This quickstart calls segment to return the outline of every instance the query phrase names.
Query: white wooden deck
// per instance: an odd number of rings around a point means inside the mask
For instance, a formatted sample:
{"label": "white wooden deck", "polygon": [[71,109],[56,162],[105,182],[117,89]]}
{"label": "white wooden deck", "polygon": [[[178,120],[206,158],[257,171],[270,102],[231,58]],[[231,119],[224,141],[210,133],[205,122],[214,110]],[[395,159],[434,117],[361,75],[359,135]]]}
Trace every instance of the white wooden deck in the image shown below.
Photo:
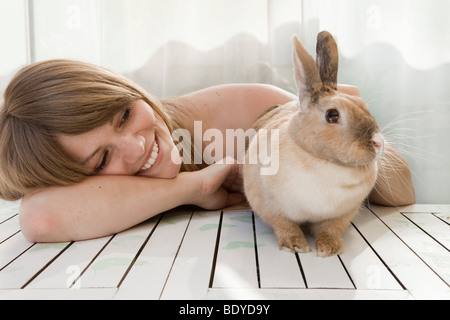
{"label": "white wooden deck", "polygon": [[19,230],[18,215],[18,203],[0,202],[0,300],[7,299],[378,299],[450,299],[450,205],[417,205],[399,208],[371,207],[371,209],[363,208],[345,235],[343,255],[325,259],[316,257],[314,253],[297,255],[279,250],[272,230],[249,210],[231,210],[219,212],[194,211],[186,209],[163,214],[131,229],[113,236],[88,241],[53,244],[35,244],[27,242]]}

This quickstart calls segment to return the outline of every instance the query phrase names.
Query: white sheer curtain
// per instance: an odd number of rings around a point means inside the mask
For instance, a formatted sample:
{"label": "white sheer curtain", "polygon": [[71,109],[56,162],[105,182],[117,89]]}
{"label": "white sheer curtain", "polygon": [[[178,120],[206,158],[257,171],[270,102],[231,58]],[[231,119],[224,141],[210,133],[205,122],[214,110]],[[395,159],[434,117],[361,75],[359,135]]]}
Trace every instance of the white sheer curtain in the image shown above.
{"label": "white sheer curtain", "polygon": [[260,75],[266,80],[280,81],[274,67],[286,69],[281,77],[290,78],[290,35],[300,31],[301,15],[301,2],[297,0],[267,1],[263,0],[155,0],[87,0],[83,1],[63,0],[34,0],[33,4],[35,49],[33,53],[35,61],[58,57],[70,57],[101,64],[122,73],[139,82],[157,96],[162,97],[177,95],[218,83],[260,81]]}
{"label": "white sheer curtain", "polygon": [[160,98],[178,95],[220,83],[249,82],[271,83],[293,92],[291,53],[291,36],[295,33],[301,37],[310,51],[314,53],[316,33],[326,28],[337,37],[341,55],[339,82],[356,84],[382,127],[387,126],[386,134],[404,154],[412,168],[418,203],[450,203],[450,145],[447,141],[450,137],[450,25],[447,18],[450,7],[448,0],[248,0],[0,0],[0,39],[2,46],[0,53],[0,88],[5,82],[9,73],[28,62],[57,58],[71,58],[103,65],[123,74],[136,81]]}

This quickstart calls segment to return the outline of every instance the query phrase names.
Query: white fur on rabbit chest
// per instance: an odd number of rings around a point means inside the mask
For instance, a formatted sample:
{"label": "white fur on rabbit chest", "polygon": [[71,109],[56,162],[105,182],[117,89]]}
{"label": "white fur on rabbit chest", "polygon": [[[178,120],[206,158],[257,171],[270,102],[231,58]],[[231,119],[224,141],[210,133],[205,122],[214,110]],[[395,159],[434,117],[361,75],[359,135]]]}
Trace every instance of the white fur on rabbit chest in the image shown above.
{"label": "white fur on rabbit chest", "polygon": [[[244,169],[244,186],[249,203],[256,212],[262,216],[269,214],[281,214],[298,223],[317,222],[332,218],[338,217],[357,209],[373,187],[377,173],[377,166],[375,162],[372,167],[366,169],[347,167],[314,157],[305,151],[292,140],[287,132],[288,123],[284,123],[279,126],[280,132],[279,157],[279,169],[276,175],[260,175],[260,165],[245,164]],[[249,144],[248,152],[257,152],[257,142],[265,143],[256,135]]]}

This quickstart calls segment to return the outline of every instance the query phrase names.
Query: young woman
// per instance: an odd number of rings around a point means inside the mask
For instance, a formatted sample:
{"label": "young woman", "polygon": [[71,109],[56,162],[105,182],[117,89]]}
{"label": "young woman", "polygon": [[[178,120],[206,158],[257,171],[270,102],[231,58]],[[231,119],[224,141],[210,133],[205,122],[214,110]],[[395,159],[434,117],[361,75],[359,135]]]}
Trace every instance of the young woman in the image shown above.
{"label": "young woman", "polygon": [[[171,100],[159,101],[132,82],[117,74],[100,67],[80,62],[64,60],[51,60],[30,65],[18,72],[4,92],[4,102],[0,112],[0,197],[7,200],[22,199],[19,216],[22,232],[31,242],[56,242],[89,239],[117,233],[169,209],[186,204],[196,205],[206,209],[218,209],[245,201],[238,164],[228,159],[223,164],[183,163],[171,134],[178,129],[188,129],[193,139],[203,139],[200,143],[193,141],[192,145],[200,145],[202,150],[191,151],[201,153],[208,144],[194,127],[194,121],[201,121],[202,134],[211,128],[226,135],[226,129],[249,129],[258,117],[274,105],[286,103],[298,97],[270,85],[243,84],[227,85],[210,88]],[[401,156],[388,147],[389,166],[384,166],[371,197],[372,202],[388,205],[404,205],[414,202],[414,193],[408,166]],[[358,89],[341,85],[340,90],[350,94],[358,94]],[[224,143],[223,154],[231,153]]]}

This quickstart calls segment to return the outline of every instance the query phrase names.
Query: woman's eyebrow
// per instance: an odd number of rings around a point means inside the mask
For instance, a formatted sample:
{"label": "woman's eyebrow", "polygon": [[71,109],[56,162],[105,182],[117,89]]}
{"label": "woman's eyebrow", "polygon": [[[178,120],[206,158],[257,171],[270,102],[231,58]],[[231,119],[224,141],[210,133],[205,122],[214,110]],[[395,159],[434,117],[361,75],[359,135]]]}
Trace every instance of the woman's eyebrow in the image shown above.
{"label": "woman's eyebrow", "polygon": [[100,147],[98,148],[87,158],[81,163],[84,165],[86,165],[99,151],[100,153],[101,148]]}

